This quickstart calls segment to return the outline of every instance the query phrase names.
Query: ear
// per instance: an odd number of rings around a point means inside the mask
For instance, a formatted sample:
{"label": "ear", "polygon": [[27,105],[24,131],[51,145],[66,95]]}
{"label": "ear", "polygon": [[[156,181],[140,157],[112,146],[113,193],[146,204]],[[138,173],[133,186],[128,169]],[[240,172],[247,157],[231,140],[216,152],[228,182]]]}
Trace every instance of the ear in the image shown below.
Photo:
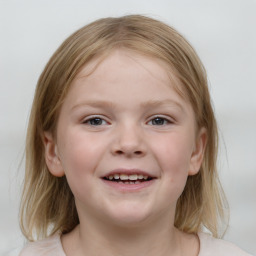
{"label": "ear", "polygon": [[58,152],[57,145],[54,140],[52,134],[49,132],[44,132],[44,141],[43,139],[45,150],[45,160],[48,168],[52,175],[56,176],[57,177],[61,177],[65,174],[59,157]]}
{"label": "ear", "polygon": [[188,175],[192,176],[193,175],[197,174],[199,171],[204,157],[204,153],[207,141],[207,132],[205,128],[203,128],[205,127],[201,128],[198,134],[195,142],[195,146],[191,156],[189,172]]}

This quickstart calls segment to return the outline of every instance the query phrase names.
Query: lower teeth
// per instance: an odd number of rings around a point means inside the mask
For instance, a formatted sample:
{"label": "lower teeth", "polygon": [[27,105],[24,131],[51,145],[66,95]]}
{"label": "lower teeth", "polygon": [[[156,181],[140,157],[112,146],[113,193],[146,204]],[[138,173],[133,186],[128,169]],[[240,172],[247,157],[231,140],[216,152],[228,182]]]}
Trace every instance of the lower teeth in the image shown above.
{"label": "lower teeth", "polygon": [[138,184],[142,182],[138,181],[134,181],[136,182],[132,181],[124,181],[126,182],[120,181],[116,181],[120,184]]}

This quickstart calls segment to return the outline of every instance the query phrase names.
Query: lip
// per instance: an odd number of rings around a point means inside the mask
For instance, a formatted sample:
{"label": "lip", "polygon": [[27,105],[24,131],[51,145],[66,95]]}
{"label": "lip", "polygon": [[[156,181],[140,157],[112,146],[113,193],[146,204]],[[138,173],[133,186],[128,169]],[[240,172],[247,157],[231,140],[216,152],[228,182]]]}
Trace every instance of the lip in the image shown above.
{"label": "lip", "polygon": [[147,181],[142,182],[138,184],[127,184],[115,182],[107,180],[102,179],[103,182],[108,186],[116,190],[123,192],[136,192],[144,189],[153,185],[156,181],[156,179],[154,179]]}
{"label": "lip", "polygon": [[[106,185],[109,187],[121,192],[137,192],[141,190],[145,189],[153,185],[156,181],[156,177],[145,171],[138,169],[127,169],[119,168],[121,169],[116,169],[107,173],[103,176],[102,175],[101,179],[104,183]],[[124,174],[128,175],[135,174],[139,174],[150,177],[152,179],[138,183],[139,184],[130,184],[120,183],[104,179],[104,177],[110,176],[115,174]]]}

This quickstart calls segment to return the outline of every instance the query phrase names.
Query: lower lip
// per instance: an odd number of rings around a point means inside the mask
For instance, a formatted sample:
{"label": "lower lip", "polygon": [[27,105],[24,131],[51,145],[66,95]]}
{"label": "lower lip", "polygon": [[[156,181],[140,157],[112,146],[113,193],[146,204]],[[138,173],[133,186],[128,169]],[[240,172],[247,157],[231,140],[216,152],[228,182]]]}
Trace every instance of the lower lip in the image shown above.
{"label": "lower lip", "polygon": [[137,184],[128,184],[115,182],[103,179],[101,180],[107,185],[115,189],[124,192],[128,191],[126,192],[138,191],[150,186],[155,182],[155,179],[150,180],[148,181],[144,181]]}

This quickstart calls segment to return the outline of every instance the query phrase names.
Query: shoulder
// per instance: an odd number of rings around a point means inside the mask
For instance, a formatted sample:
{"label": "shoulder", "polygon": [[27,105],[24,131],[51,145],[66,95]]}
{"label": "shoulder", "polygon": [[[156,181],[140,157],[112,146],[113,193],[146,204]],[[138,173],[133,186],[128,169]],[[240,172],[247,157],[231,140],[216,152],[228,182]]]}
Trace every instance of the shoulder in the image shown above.
{"label": "shoulder", "polygon": [[235,245],[229,242],[219,239],[214,238],[211,236],[207,234],[203,233],[199,233],[198,236],[199,236],[200,244],[200,251],[199,256],[217,256],[215,255],[222,256],[252,256],[239,248]]}
{"label": "shoulder", "polygon": [[19,256],[35,256],[33,255],[42,256],[53,256],[51,255],[58,256],[66,256],[63,250],[62,244],[61,243],[60,236],[61,235],[57,234],[43,240],[38,241],[34,242],[29,242],[22,250]]}

